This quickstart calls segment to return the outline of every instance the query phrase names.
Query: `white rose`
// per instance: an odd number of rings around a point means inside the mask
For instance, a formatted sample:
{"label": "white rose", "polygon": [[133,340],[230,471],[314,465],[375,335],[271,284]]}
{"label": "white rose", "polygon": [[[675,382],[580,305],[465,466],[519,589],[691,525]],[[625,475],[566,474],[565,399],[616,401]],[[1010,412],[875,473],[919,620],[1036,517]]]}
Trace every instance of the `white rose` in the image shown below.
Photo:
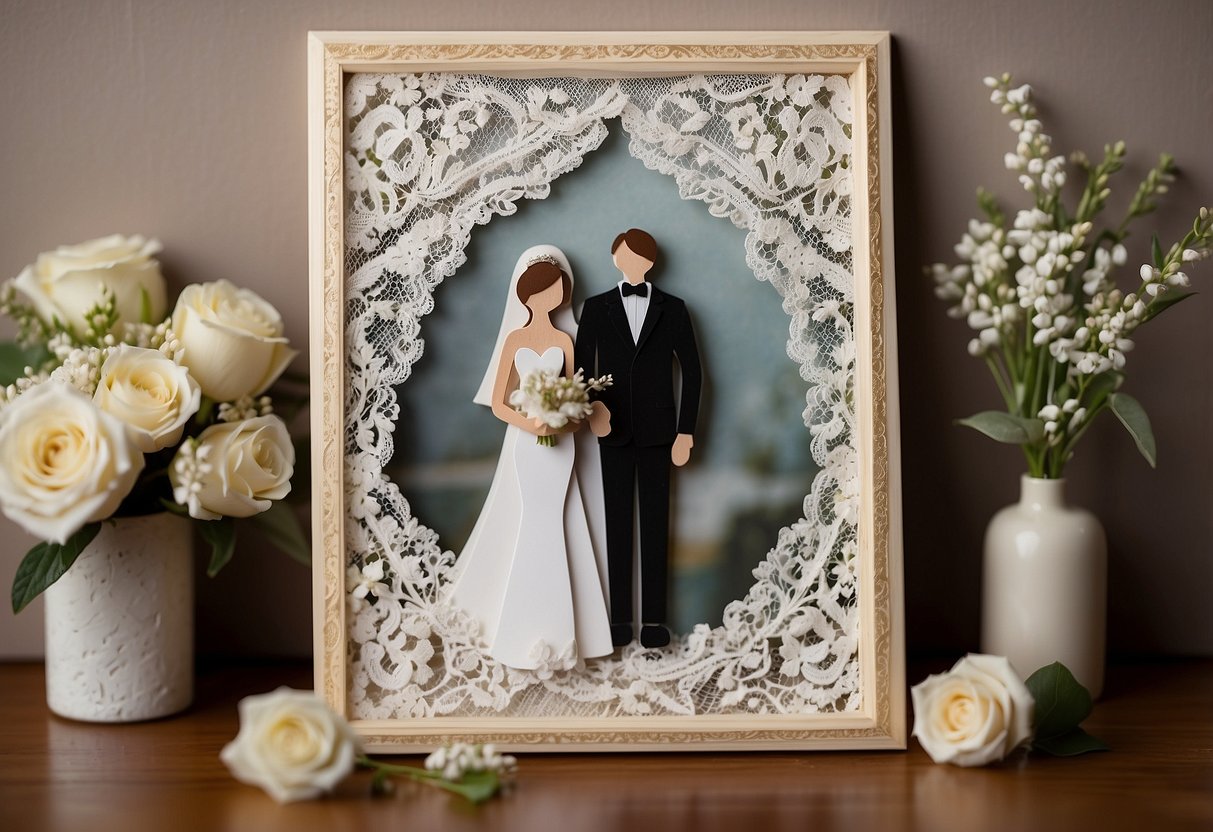
{"label": "white rose", "polygon": [[158,241],[140,236],[114,235],[40,254],[34,264],[26,267],[14,281],[14,285],[27,297],[41,317],[48,322],[56,319],[78,330],[84,328],[86,315],[102,298],[102,286],[112,291],[119,320],[129,323],[142,322],[145,311],[150,315],[149,322],[158,322],[164,319],[167,306],[165,282],[154,255],[162,249]]}
{"label": "white rose", "polygon": [[27,391],[0,412],[0,505],[4,514],[38,537],[62,544],[85,524],[109,517],[129,493],[145,462],[122,421],[94,407],[87,395],[66,384],[49,380]]}
{"label": "white rose", "polygon": [[126,345],[122,345],[110,352],[100,370],[100,377],[94,396],[94,402],[104,411],[120,419],[130,427],[132,438],[143,453],[150,453],[175,444],[180,440],[186,422],[199,410],[201,390],[186,369],[158,351]]}
{"label": "white rose", "polygon": [[188,507],[190,515],[198,519],[211,520],[223,517],[250,517],[268,509],[272,501],[284,498],[289,492],[295,457],[292,443],[284,421],[276,416],[268,415],[237,422],[215,424],[204,430],[193,447],[184,446],[168,470],[176,501]]}
{"label": "white rose", "polygon": [[237,780],[261,788],[281,803],[313,798],[330,791],[353,770],[359,749],[357,739],[349,725],[310,692],[292,690],[284,687],[268,694],[246,697],[239,703],[240,725],[237,737],[223,748],[220,757]]}
{"label": "white rose", "polygon": [[276,309],[253,292],[239,288],[224,279],[215,282],[189,285],[180,295],[172,316],[172,330],[184,349],[182,360],[199,383],[204,394],[217,401],[233,401],[245,395],[258,395],[273,383],[296,355],[283,335],[283,322]]}
{"label": "white rose", "polygon": [[948,673],[930,676],[911,690],[915,717],[913,734],[935,763],[949,763],[960,766],[981,766],[1001,759],[1031,739],[1035,701],[1006,658],[997,656],[970,654],[958,662]]}

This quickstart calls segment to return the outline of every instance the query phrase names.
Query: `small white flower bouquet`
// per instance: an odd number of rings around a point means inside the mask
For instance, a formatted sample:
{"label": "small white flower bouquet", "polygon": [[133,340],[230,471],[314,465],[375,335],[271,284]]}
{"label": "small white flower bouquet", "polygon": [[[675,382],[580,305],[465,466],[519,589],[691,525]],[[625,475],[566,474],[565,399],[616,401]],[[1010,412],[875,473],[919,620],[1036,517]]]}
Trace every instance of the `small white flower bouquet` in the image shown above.
{"label": "small white flower bouquet", "polygon": [[156,240],[116,235],[45,253],[0,289],[0,310],[17,322],[17,340],[0,345],[0,511],[45,542],[29,551],[14,577],[12,603],[17,612],[62,575],[110,518],[170,511],[205,521],[204,536],[214,547],[209,572],[215,574],[231,557],[235,541],[233,518],[256,518],[270,540],[297,559],[308,561],[308,544],[291,509],[279,502],[290,492],[296,452],[286,426],[264,392],[277,381],[296,354],[287,343],[280,314],[258,295],[224,281],[186,286],[170,315]]}
{"label": "small white flower bouquet", "polygon": [[[1102,410],[1110,410],[1124,425],[1149,463],[1155,465],[1155,444],[1148,417],[1136,400],[1119,390],[1137,329],[1174,305],[1192,296],[1187,270],[1213,250],[1213,213],[1201,207],[1189,233],[1165,250],[1154,236],[1150,261],[1136,268],[1134,285],[1126,292],[1116,285],[1114,269],[1127,263],[1126,241],[1132,222],[1153,211],[1175,173],[1173,158],[1164,153],[1136,189],[1123,220],[1101,221],[1113,177],[1124,167],[1125,143],[1106,145],[1102,161],[1094,164],[1082,154],[1055,155],[1033,103],[1030,86],[1012,87],[1009,75],[984,80],[1016,136],[1015,151],[1005,154],[1005,166],[1014,172],[1034,203],[1008,218],[990,194],[979,188],[978,201],[985,218],[972,220],[956,249],[960,264],[930,266],[937,296],[951,304],[948,315],[963,319],[976,334],[967,351],[986,363],[1003,398],[1006,411],[986,411],[959,421],[998,441],[1021,445],[1031,477],[1059,479],[1079,440]],[[1066,206],[1063,189],[1072,171],[1086,179],[1075,207]]]}
{"label": "small white flower bouquet", "polygon": [[[607,375],[600,378],[584,379],[583,371],[579,369],[571,378],[558,372],[540,369],[527,372],[520,380],[519,388],[509,395],[509,403],[517,411],[528,418],[537,420],[549,428],[559,430],[574,422],[579,422],[593,413],[589,395],[590,391],[601,391],[612,384],[612,377]],[[555,446],[556,438],[553,434],[537,437],[538,445]]]}

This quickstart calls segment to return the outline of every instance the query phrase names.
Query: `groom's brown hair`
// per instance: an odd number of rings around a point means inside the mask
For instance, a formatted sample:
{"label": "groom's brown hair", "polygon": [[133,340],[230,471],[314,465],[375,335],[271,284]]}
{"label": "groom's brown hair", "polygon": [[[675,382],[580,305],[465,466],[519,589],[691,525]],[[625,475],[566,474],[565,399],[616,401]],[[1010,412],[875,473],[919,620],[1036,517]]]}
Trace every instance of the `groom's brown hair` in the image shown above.
{"label": "groom's brown hair", "polygon": [[654,238],[646,232],[637,228],[632,228],[618,235],[611,246],[611,254],[615,253],[621,244],[625,243],[632,252],[643,257],[651,262],[655,263],[657,259],[658,249]]}

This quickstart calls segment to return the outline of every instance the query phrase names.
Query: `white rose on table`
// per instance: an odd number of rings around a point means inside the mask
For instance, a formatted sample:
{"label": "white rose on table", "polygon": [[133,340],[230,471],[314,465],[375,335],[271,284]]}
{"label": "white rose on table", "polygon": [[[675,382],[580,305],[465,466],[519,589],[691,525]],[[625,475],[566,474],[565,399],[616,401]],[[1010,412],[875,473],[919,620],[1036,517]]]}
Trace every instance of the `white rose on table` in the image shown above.
{"label": "white rose on table", "polygon": [[122,420],[131,430],[132,439],[143,453],[150,453],[174,445],[180,440],[186,423],[199,409],[201,397],[200,388],[186,369],[158,351],[123,344],[110,352],[100,370],[100,377],[93,399],[100,409]]}
{"label": "white rose on table", "polygon": [[0,412],[0,510],[36,537],[62,544],[85,524],[110,517],[129,493],[145,463],[143,457],[122,421],[98,409],[87,395],[66,384],[49,380],[27,391]]}
{"label": "white rose on table", "polygon": [[168,470],[175,500],[188,508],[190,515],[196,519],[213,520],[222,517],[249,517],[267,510],[274,500],[280,500],[290,492],[295,458],[294,449],[285,423],[277,416],[267,415],[236,422],[214,424],[203,431],[194,443],[184,444]]}
{"label": "white rose on table", "polygon": [[182,291],[173,312],[171,326],[184,351],[181,360],[199,383],[204,394],[215,401],[234,401],[245,395],[255,396],[267,389],[281,374],[298,353],[288,346],[281,317],[275,308],[251,291],[239,288],[224,279],[215,282],[189,285]]}
{"label": "white rose on table", "polygon": [[353,769],[359,749],[358,742],[349,724],[335,714],[311,692],[295,691],[284,687],[268,694],[245,697],[239,704],[240,726],[236,738],[222,749],[220,757],[237,780],[261,788],[281,803],[314,798],[335,788]]}
{"label": "white rose on table", "polygon": [[15,278],[14,285],[31,303],[40,317],[49,322],[56,319],[78,331],[86,327],[85,315],[102,300],[103,287],[112,292],[119,320],[128,323],[146,322],[158,322],[164,319],[167,306],[165,282],[155,256],[161,249],[159,241],[141,236],[112,235],[71,246],[66,246],[41,254]]}
{"label": "white rose on table", "polygon": [[971,654],[961,659],[948,673],[933,675],[911,689],[915,718],[913,733],[933,761],[967,767],[980,766],[1003,759],[1012,751],[1031,740],[1035,703],[1033,697],[1005,657]]}

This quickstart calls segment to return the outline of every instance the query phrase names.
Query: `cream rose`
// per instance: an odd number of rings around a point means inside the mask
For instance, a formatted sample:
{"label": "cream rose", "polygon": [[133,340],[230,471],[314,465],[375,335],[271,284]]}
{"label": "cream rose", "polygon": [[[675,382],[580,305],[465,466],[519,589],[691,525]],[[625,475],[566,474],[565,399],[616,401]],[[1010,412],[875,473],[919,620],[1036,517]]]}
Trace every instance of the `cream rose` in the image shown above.
{"label": "cream rose", "polygon": [[49,380],[27,391],[0,412],[0,507],[5,515],[36,536],[61,544],[87,523],[108,518],[129,493],[145,462],[122,421],[96,408],[87,395],[66,384]]}
{"label": "cream rose", "polygon": [[236,422],[215,424],[202,431],[195,444],[183,446],[169,469],[175,500],[188,507],[189,513],[197,519],[211,520],[223,517],[249,517],[269,509],[271,501],[282,499],[289,493],[295,454],[285,423],[278,416],[268,415]]}
{"label": "cream rose", "polygon": [[359,750],[358,741],[348,723],[335,714],[311,692],[295,691],[284,687],[268,694],[246,697],[239,703],[240,725],[236,738],[222,749],[220,757],[237,780],[261,788],[281,803],[314,798],[335,788],[352,770]]}
{"label": "cream rose", "polygon": [[122,345],[110,352],[100,370],[100,377],[93,399],[100,409],[122,420],[131,430],[132,439],[143,453],[150,453],[175,444],[181,439],[185,423],[199,410],[201,390],[186,369],[156,350]]}
{"label": "cream rose", "polygon": [[162,249],[158,241],[140,236],[113,235],[43,253],[14,280],[14,285],[33,305],[40,317],[49,322],[56,319],[78,331],[84,327],[86,314],[102,300],[102,287],[112,291],[119,320],[130,323],[142,322],[145,312],[150,314],[149,322],[158,322],[164,319],[167,307],[165,282],[154,255]]}
{"label": "cream rose", "polygon": [[1035,700],[1005,657],[971,654],[960,660],[948,673],[930,676],[911,690],[915,717],[913,732],[928,755],[937,763],[949,763],[960,766],[980,766],[1002,759],[1015,749],[1031,740]]}
{"label": "cream rose", "polygon": [[180,295],[172,316],[172,330],[184,349],[182,360],[199,383],[204,394],[217,401],[233,401],[243,396],[260,394],[278,378],[296,354],[283,336],[283,322],[276,309],[253,292],[239,288],[224,279],[215,282],[189,285]]}

